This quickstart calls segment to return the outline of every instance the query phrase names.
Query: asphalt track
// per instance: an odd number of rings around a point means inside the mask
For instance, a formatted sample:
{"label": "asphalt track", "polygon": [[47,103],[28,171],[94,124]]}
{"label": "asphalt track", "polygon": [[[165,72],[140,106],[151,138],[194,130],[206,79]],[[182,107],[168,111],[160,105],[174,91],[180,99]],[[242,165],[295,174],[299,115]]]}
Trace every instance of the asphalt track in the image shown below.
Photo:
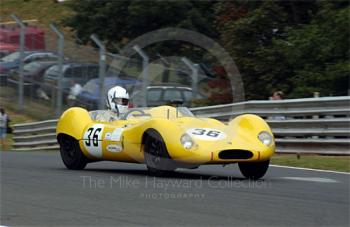
{"label": "asphalt track", "polygon": [[107,162],[91,163],[82,171],[71,171],[64,168],[58,153],[31,152],[0,152],[1,164],[1,225],[9,226],[20,225],[51,226],[84,226],[88,225],[101,226],[223,226],[349,226],[349,174],[343,174],[274,167],[270,168],[263,180],[255,182],[243,179],[236,166],[204,166],[195,170],[181,170],[167,178],[155,178],[147,176],[144,165]]}

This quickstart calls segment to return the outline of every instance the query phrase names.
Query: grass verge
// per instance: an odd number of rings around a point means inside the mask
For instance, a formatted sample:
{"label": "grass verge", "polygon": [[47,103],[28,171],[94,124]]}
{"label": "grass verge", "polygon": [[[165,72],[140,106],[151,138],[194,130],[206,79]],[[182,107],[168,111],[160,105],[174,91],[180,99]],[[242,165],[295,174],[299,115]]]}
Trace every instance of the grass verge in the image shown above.
{"label": "grass verge", "polygon": [[[55,115],[55,110],[50,101],[40,100],[34,98],[29,95],[24,95],[23,106],[23,110],[18,111],[18,93],[16,89],[12,87],[0,85],[0,101],[1,105],[7,110],[11,110],[15,113],[26,113],[21,115],[38,121],[52,119],[56,118]],[[21,121],[17,123],[22,123]],[[65,108],[65,106],[62,107]]]}
{"label": "grass verge", "polygon": [[348,156],[328,156],[308,155],[300,156],[299,160],[296,155],[274,155],[271,160],[271,164],[288,166],[299,167],[309,168],[316,169],[329,170],[345,172],[350,172],[350,157]]}

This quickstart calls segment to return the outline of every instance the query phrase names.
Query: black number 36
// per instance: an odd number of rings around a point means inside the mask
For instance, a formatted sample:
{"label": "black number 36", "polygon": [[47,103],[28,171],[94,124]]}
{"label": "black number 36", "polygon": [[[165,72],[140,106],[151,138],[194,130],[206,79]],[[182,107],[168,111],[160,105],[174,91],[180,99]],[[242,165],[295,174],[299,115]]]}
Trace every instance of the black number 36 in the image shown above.
{"label": "black number 36", "polygon": [[204,135],[212,137],[217,137],[221,134],[219,133],[221,132],[212,130],[200,129],[194,129],[194,133],[193,131],[192,134],[197,135]]}
{"label": "black number 36", "polygon": [[85,141],[86,146],[91,146],[91,141],[92,143],[92,145],[96,147],[98,146],[98,138],[100,131],[101,133],[102,128],[90,128],[87,130],[89,133],[87,139],[87,141]]}

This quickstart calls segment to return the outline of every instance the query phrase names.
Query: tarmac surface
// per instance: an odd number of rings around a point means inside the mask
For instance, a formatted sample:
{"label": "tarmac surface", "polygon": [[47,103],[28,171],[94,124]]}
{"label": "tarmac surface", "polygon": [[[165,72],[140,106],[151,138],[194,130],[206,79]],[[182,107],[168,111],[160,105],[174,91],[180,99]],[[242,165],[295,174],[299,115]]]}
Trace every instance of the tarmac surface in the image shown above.
{"label": "tarmac surface", "polygon": [[84,226],[88,225],[101,226],[258,226],[349,226],[349,174],[305,170],[271,166],[262,181],[244,180],[236,165],[223,166],[205,166],[192,170],[180,170],[165,179],[148,176],[144,165],[113,162],[99,162],[89,164],[85,170],[77,171],[68,170],[64,167],[58,152],[0,152],[1,189],[0,206],[0,225],[8,226],[21,225],[50,226]]}

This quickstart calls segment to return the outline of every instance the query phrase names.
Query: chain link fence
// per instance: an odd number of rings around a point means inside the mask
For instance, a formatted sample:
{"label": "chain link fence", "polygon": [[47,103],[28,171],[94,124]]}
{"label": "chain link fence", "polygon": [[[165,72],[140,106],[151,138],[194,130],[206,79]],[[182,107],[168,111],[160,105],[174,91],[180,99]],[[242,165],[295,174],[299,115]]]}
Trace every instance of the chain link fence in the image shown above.
{"label": "chain link fence", "polygon": [[[208,105],[208,91],[214,91],[213,87],[208,86],[213,79],[213,74],[209,66],[203,65],[196,65],[189,61],[194,66],[186,65],[183,56],[164,57],[159,54],[155,60],[151,59],[146,62],[136,50],[132,56],[125,56],[115,53],[106,52],[102,53],[100,48],[92,42],[88,45],[79,45],[74,37],[62,34],[61,38],[59,29],[52,25],[48,27],[39,27],[36,22],[24,23],[24,40],[21,44],[21,27],[15,22],[0,25],[0,40],[2,56],[0,70],[0,99],[2,104],[9,108],[25,112],[39,119],[46,119],[58,116],[66,109],[71,106],[81,106],[90,110],[104,107],[104,98],[109,88],[118,84],[125,86],[133,98],[134,106],[140,106],[149,105],[149,100],[157,96],[156,86],[151,89],[150,85],[159,84],[164,87],[169,84],[184,87],[191,92],[199,90],[198,95],[184,93],[179,96],[174,93],[172,98],[179,98],[186,99],[188,95],[192,97],[191,102],[185,105],[192,106]],[[164,103],[154,101],[153,105]],[[222,88],[218,88],[219,93],[223,92]],[[99,70],[104,63],[104,70]],[[104,80],[102,87],[100,81]],[[144,93],[140,91],[146,91],[151,93]],[[59,58],[62,51],[63,56]],[[195,75],[196,80],[192,80]]]}
{"label": "chain link fence", "polygon": [[[0,94],[1,104],[11,109],[23,111],[40,119],[47,119],[53,116],[58,116],[66,109],[70,106],[78,104],[84,107],[85,103],[76,101],[77,96],[86,86],[89,81],[94,79],[97,84],[99,76],[99,49],[90,45],[79,45],[73,38],[65,36],[63,45],[59,46],[59,37],[48,27],[38,27],[36,23],[25,23],[23,50],[21,54],[21,43],[20,41],[21,29],[15,22],[9,23],[1,24],[0,30],[1,54],[2,52],[1,67]],[[111,63],[116,64],[120,60],[118,55],[108,54],[106,73],[108,77],[117,76],[118,69],[111,66]],[[58,58],[61,50],[63,53],[63,59]],[[93,101],[99,100],[99,97],[92,97]],[[62,97],[58,99],[59,91],[62,93]],[[142,65],[137,62],[132,61],[136,65]],[[23,63],[23,68],[19,67],[21,62]],[[23,93],[19,93],[22,85]]]}

